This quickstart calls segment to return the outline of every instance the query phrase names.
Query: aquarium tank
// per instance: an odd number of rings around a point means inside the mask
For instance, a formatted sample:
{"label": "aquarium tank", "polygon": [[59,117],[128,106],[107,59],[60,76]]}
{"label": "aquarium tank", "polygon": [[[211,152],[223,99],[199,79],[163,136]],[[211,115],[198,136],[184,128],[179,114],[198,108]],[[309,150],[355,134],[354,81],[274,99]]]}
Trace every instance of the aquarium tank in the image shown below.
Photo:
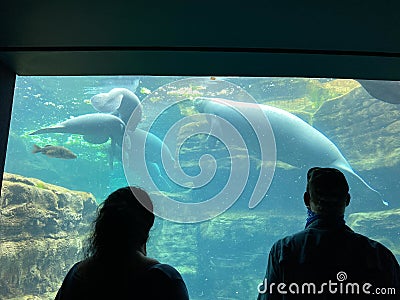
{"label": "aquarium tank", "polygon": [[382,242],[400,261],[400,101],[394,95],[400,95],[398,82],[327,78],[127,76],[17,76],[0,204],[0,299],[53,299],[64,277],[73,264],[83,258],[85,244],[97,208],[112,191],[127,185],[139,186],[147,190],[153,199],[156,218],[147,247],[148,255],[173,266],[181,273],[187,285],[191,299],[256,299],[258,285],[264,278],[269,250],[274,241],[303,229],[307,215],[303,200],[307,169],[316,166],[338,167],[345,175],[350,185],[351,201],[345,212],[346,223],[355,231]]}

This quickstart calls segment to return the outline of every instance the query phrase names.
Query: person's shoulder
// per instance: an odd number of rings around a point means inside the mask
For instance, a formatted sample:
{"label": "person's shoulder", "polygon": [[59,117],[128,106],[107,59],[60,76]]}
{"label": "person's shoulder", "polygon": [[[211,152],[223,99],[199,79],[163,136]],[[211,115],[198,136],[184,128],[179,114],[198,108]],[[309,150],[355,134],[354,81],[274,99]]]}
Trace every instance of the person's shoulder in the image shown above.
{"label": "person's shoulder", "polygon": [[364,256],[369,257],[369,261],[375,260],[384,268],[394,268],[400,276],[400,267],[398,262],[395,256],[392,251],[379,241],[375,240],[364,235],[359,233],[354,232],[353,235],[358,241],[355,247],[359,249],[361,254],[362,252]]}
{"label": "person's shoulder", "polygon": [[166,264],[161,263],[157,263],[148,268],[147,273],[142,279],[143,283],[142,288],[146,293],[147,295],[146,299],[165,299],[188,300],[189,298],[188,292],[184,281],[180,274],[173,266]]}
{"label": "person's shoulder", "polygon": [[182,277],[178,270],[176,269],[172,266],[168,264],[160,263],[159,263],[152,265],[148,270],[149,273],[156,273],[161,274],[171,280],[182,280]]}
{"label": "person's shoulder", "polygon": [[74,263],[69,270],[66,276],[66,278],[76,277],[76,275],[81,273],[81,271],[80,271],[84,262],[83,261],[79,261],[79,262]]}
{"label": "person's shoulder", "polygon": [[354,236],[362,243],[363,243],[363,246],[372,249],[377,252],[391,256],[393,256],[392,252],[384,245],[380,242],[371,238],[368,237],[362,234],[354,232]]}
{"label": "person's shoulder", "polygon": [[278,240],[273,244],[277,246],[280,245],[284,245],[292,243],[299,240],[303,239],[304,237],[307,233],[307,231],[303,229],[303,230],[297,232],[290,235],[288,235]]}
{"label": "person's shoulder", "polygon": [[276,255],[280,255],[280,253],[286,249],[292,248],[294,244],[298,243],[298,242],[304,234],[304,230],[291,235],[288,235],[275,241],[272,246],[270,250],[270,253]]}

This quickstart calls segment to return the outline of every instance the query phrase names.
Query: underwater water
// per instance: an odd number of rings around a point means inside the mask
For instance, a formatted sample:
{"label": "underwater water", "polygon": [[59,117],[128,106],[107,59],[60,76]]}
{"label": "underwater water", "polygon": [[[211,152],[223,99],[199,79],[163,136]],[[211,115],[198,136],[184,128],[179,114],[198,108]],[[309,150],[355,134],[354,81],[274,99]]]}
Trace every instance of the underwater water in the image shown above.
{"label": "underwater water", "polygon": [[[315,166],[333,166],[342,170],[349,182],[352,199],[345,216],[348,225],[355,230],[383,243],[400,259],[400,184],[398,179],[400,172],[400,105],[383,97],[375,98],[357,80],[324,78],[176,77],[137,76],[31,77],[19,76],[16,84],[5,168],[5,172],[39,180],[32,183],[41,193],[48,190],[57,195],[70,192],[56,190],[52,185],[92,194],[97,206],[115,189],[129,184],[141,186],[149,192],[154,202],[157,219],[149,240],[148,255],[175,266],[181,273],[187,285],[191,299],[256,299],[258,285],[264,277],[269,249],[276,240],[305,228],[306,211],[302,199],[305,187],[305,176],[308,168]],[[34,198],[2,201],[0,221],[7,225],[2,233],[9,247],[0,248],[0,262],[26,256],[23,251],[13,254],[13,243],[23,243],[36,238],[42,242],[30,244],[30,258],[7,271],[10,281],[0,272],[0,298],[9,299],[28,294],[50,300],[72,263],[82,258],[81,245],[89,228],[81,225],[90,221],[82,215],[92,216],[96,207],[84,204],[76,209],[73,197],[47,214],[48,207],[37,208],[47,213],[28,216],[23,226],[17,225],[24,202],[36,203]],[[18,189],[8,188],[8,195],[22,196]],[[55,268],[61,262],[58,274],[46,269],[49,264]],[[46,247],[61,257],[46,255]],[[75,214],[67,213],[70,205]],[[20,178],[10,182],[25,182]]]}

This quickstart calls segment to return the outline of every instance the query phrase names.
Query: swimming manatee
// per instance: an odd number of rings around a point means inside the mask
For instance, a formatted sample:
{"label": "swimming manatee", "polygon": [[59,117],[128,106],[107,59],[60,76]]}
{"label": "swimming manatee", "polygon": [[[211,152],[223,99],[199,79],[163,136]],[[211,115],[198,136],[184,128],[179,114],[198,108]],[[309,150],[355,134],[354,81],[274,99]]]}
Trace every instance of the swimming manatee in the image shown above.
{"label": "swimming manatee", "polygon": [[[388,205],[382,198],[381,194],[373,188],[355,172],[335,144],[322,133],[298,117],[284,110],[275,107],[253,103],[238,102],[219,98],[213,98],[199,97],[194,100],[195,106],[199,112],[203,113],[216,115],[226,120],[232,124],[240,131],[241,135],[246,137],[252,135],[251,128],[249,128],[249,121],[254,124],[264,122],[257,114],[261,109],[267,118],[274,134],[276,149],[277,160],[284,162],[299,168],[308,168],[316,166],[329,166],[337,168],[350,174],[358,180],[368,189],[377,194],[385,205]],[[218,128],[218,124],[212,124],[215,128],[212,130],[223,130],[223,128]],[[256,145],[247,145],[250,150]],[[251,203],[253,207],[259,203]]]}
{"label": "swimming manatee", "polygon": [[140,122],[142,115],[142,105],[138,97],[131,91],[125,88],[113,88],[107,93],[101,93],[94,95],[91,99],[91,103],[94,108],[98,111],[104,113],[116,114],[127,124],[133,113],[133,116],[135,123],[131,121],[129,125],[136,128],[137,124]]}
{"label": "swimming manatee", "polygon": [[395,81],[373,80],[357,80],[368,93],[373,97],[379,100],[390,103],[395,104],[400,104],[400,81]]}
{"label": "swimming manatee", "polygon": [[[129,180],[136,179],[137,173],[141,178],[146,178],[146,174],[150,176],[152,180],[161,184],[164,189],[170,189],[170,185],[165,178],[169,176],[165,172],[165,168],[171,169],[171,167],[175,162],[173,155],[167,145],[159,138],[155,135],[142,129],[137,128],[133,131],[127,130],[125,134],[122,154],[123,156],[123,162],[126,176]],[[163,164],[163,159],[168,164],[166,165]],[[146,182],[141,184],[147,184]]]}
{"label": "swimming manatee", "polygon": [[113,160],[116,145],[122,145],[122,141],[125,128],[125,123],[119,118],[111,114],[99,113],[92,114],[88,114],[82,115],[72,118],[53,126],[40,129],[29,134],[33,135],[49,133],[66,133],[83,135],[83,138],[88,142],[94,144],[101,144],[106,142],[111,138],[110,159],[111,163]]}

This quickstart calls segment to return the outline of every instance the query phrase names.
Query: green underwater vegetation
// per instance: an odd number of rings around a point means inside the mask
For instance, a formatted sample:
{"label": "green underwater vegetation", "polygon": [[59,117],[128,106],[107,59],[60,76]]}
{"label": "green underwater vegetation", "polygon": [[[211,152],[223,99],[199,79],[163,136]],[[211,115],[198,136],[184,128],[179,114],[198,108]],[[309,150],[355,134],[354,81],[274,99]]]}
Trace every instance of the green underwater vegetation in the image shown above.
{"label": "green underwater vegetation", "polygon": [[48,189],[48,188],[45,183],[41,181],[37,181],[35,184],[36,187],[40,189]]}
{"label": "green underwater vegetation", "polygon": [[151,94],[151,90],[145,87],[142,87],[139,92],[142,94],[146,94],[145,95]]}
{"label": "green underwater vegetation", "polygon": [[300,117],[305,121],[312,125],[314,116],[324,103],[328,101],[332,101],[350,92],[354,89],[360,86],[360,84],[354,80],[338,79],[326,82],[322,82],[316,79],[303,79],[301,83],[305,84],[302,94],[297,94],[295,98],[288,98],[272,101],[263,101],[259,102],[269,105],[288,111]]}
{"label": "green underwater vegetation", "polygon": [[171,90],[166,93],[167,95],[178,96],[179,98],[188,99],[193,99],[197,97],[205,95],[204,94],[204,90],[206,90],[205,86],[198,85],[194,86],[195,85],[190,85],[187,87],[182,87],[175,90]]}

